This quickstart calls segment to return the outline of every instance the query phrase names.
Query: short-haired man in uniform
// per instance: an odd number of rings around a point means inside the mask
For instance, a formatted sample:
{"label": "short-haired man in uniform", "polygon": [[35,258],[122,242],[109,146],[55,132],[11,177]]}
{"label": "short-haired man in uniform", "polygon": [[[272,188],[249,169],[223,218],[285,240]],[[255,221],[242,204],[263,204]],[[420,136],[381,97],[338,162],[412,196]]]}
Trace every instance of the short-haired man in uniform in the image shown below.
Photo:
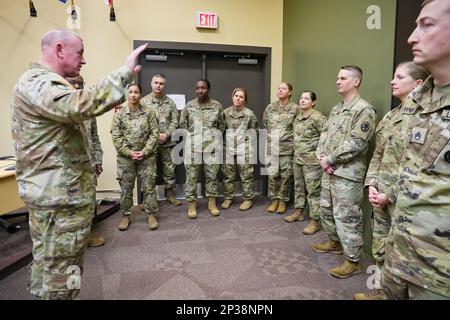
{"label": "short-haired man in uniform", "polygon": [[167,81],[166,76],[162,74],[156,74],[152,77],[151,84],[152,92],[141,99],[141,104],[153,110],[157,117],[160,129],[158,149],[158,156],[161,160],[162,164],[163,177],[165,190],[165,196],[168,202],[176,206],[180,206],[182,202],[176,199],[175,186],[175,165],[171,158],[171,154],[176,142],[171,140],[172,135],[178,126],[179,115],[175,104],[173,100],[165,95],[165,89]]}
{"label": "short-haired man in uniform", "polygon": [[430,71],[431,75],[422,86],[414,91],[405,102],[405,108],[410,109],[413,115],[409,121],[405,150],[400,165],[400,176],[397,185],[397,201],[393,216],[390,234],[386,242],[386,255],[382,279],[382,289],[389,299],[430,299],[435,300],[450,299],[450,85],[450,0],[425,0],[422,5],[422,9],[416,21],[417,26],[407,41],[412,47],[415,63],[424,67]]}
{"label": "short-haired man in uniform", "polygon": [[366,169],[366,156],[368,149],[368,144],[375,130],[376,109],[360,97],[359,90],[362,79],[362,70],[356,66],[343,66],[339,71],[336,84],[343,101],[334,107],[330,114],[328,124],[321,136],[317,153],[320,159],[320,164],[324,172],[322,180],[322,187],[320,205],[320,213],[322,225],[330,240],[323,244],[314,244],[312,247],[315,252],[340,254],[344,253],[345,257],[343,264],[328,271],[333,276],[339,278],[346,278],[361,272],[359,261],[363,244],[363,226],[361,205],[363,198],[363,185]]}

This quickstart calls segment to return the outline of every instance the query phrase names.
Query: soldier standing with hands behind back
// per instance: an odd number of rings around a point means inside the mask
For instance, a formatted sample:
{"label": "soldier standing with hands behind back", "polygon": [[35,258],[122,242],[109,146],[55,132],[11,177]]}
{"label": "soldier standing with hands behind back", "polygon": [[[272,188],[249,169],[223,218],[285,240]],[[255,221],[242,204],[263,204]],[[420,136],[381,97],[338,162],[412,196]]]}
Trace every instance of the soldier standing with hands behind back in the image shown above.
{"label": "soldier standing with hands behind back", "polygon": [[137,61],[139,54],[145,50],[147,44],[140,46],[129,55],[124,65],[93,86],[83,91],[75,90],[65,78],[78,76],[81,69],[85,63],[83,41],[78,35],[68,30],[61,29],[48,31],[41,40],[42,59],[40,63],[32,63],[29,70],[20,77],[13,91],[11,108],[12,114],[12,134],[16,158],[16,176],[19,187],[19,195],[29,210],[30,233],[33,244],[33,262],[31,268],[29,287],[31,294],[42,299],[76,299],[79,295],[85,248],[92,223],[95,195],[93,171],[80,128],[84,120],[101,115],[123,101],[126,93],[125,87],[132,79],[132,73],[140,70]]}
{"label": "soldier standing with hands behind back", "polygon": [[160,157],[162,164],[163,177],[165,189],[165,195],[168,202],[175,206],[180,206],[182,202],[176,199],[175,188],[175,170],[176,166],[172,160],[171,155],[174,146],[176,142],[171,140],[171,136],[178,126],[178,118],[179,118],[175,103],[172,99],[166,96],[165,91],[167,80],[166,76],[162,74],[155,74],[152,78],[151,84],[152,92],[141,99],[141,104],[153,110],[157,118],[160,131],[158,145],[158,156]]}

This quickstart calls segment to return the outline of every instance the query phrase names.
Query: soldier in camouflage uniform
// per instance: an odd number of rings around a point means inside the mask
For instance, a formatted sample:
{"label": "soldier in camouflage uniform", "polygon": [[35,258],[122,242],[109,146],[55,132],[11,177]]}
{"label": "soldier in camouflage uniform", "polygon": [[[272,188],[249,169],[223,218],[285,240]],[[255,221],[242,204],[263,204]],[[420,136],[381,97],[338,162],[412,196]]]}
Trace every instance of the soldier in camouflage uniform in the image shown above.
{"label": "soldier in camouflage uniform", "polygon": [[359,89],[362,78],[362,72],[360,68],[355,66],[343,66],[339,72],[336,85],[344,101],[333,107],[326,127],[320,138],[318,154],[323,172],[321,198],[320,203],[321,211],[320,216],[322,225],[330,239],[327,243],[312,245],[313,250],[317,252],[328,252],[341,254],[343,250],[346,258],[343,264],[330,270],[331,275],[338,278],[347,278],[360,272],[359,259],[362,251],[363,239],[363,226],[361,205],[363,196],[363,183],[366,170],[366,157],[369,142],[375,129],[376,111],[371,105],[359,96]]}
{"label": "soldier in camouflage uniform", "polygon": [[[94,174],[93,176],[94,180],[94,185],[97,186],[97,178],[103,171],[102,162],[103,152],[100,141],[97,128],[97,123],[96,118],[92,118],[88,120],[84,120],[83,127],[80,127],[84,137],[87,150],[90,157],[93,168]],[[73,78],[66,78],[69,82],[75,89],[80,90],[84,90],[84,80],[81,75]],[[88,241],[88,247],[97,247],[102,246],[106,243],[103,237],[95,237],[90,234]],[[94,201],[94,205],[96,209],[96,204]]]}
{"label": "soldier in camouflage uniform", "polygon": [[244,201],[240,206],[240,211],[246,211],[253,205],[252,200],[254,196],[254,185],[253,166],[257,160],[256,151],[257,139],[258,121],[255,115],[246,105],[248,100],[247,95],[247,90],[243,88],[235,88],[232,94],[233,107],[231,106],[224,111],[226,126],[226,143],[225,162],[223,166],[224,201],[222,204],[222,209],[227,209],[231,206],[234,193],[234,186],[236,177],[239,172],[242,183]]}
{"label": "soldier in camouflage uniform", "polygon": [[283,219],[287,222],[304,221],[304,216],[303,211],[307,200],[308,200],[310,220],[309,224],[304,228],[303,233],[309,235],[313,234],[320,230],[320,199],[322,172],[319,161],[316,156],[317,148],[320,136],[326,124],[327,118],[321,113],[314,109],[316,102],[316,93],[309,91],[304,91],[301,95],[299,103],[301,112],[296,118],[294,124],[294,174],[295,196],[295,212]]}
{"label": "soldier in camouflage uniform", "polygon": [[[402,138],[407,127],[405,124],[410,116],[402,104],[386,114],[376,128],[376,146],[369,167],[365,181],[365,185],[369,190],[369,200],[373,206],[372,249],[372,253],[375,259],[377,266],[381,269],[383,265],[385,256],[385,242],[388,236],[391,225],[391,219],[395,207],[396,199],[395,187],[399,177],[399,170],[400,160],[404,150],[404,146],[405,142]],[[429,74],[428,71],[412,62],[403,62],[397,67],[392,82],[392,95],[397,98],[403,103],[411,91],[416,87],[420,86]],[[381,290],[380,283],[376,283],[375,289],[365,293],[359,293],[354,295],[354,300],[377,300],[383,298]]]}
{"label": "soldier in camouflage uniform", "polygon": [[16,158],[16,176],[19,188],[19,194],[29,210],[30,233],[33,244],[33,258],[29,286],[31,294],[42,299],[75,299],[79,296],[84,255],[93,216],[95,190],[92,167],[80,129],[83,121],[102,114],[122,102],[125,96],[124,86],[132,80],[132,71],[139,71],[136,67],[137,58],[147,45],[139,47],[127,59],[125,65],[95,85],[83,91],[75,90],[65,78],[78,76],[81,68],[85,63],[83,42],[79,36],[69,30],[50,30],[41,40],[42,58],[40,63],[32,63],[29,70],[22,75],[15,86],[12,97],[12,133]]}
{"label": "soldier in camouflage uniform", "polygon": [[156,179],[156,157],[157,145],[159,137],[159,128],[155,113],[150,109],[145,107],[140,104],[141,94],[141,87],[136,84],[131,84],[128,88],[128,101],[124,103],[120,111],[115,114],[113,118],[111,130],[112,140],[117,152],[117,176],[121,189],[121,194],[120,211],[123,217],[119,224],[119,230],[123,231],[127,230],[131,221],[131,210],[133,206],[133,191],[137,175],[141,177],[141,190],[144,194],[144,209],[148,216],[149,229],[154,230],[158,228],[158,223],[155,216],[158,212],[158,208],[155,185]]}
{"label": "soldier in camouflage uniform", "polygon": [[189,204],[188,211],[188,217],[194,220],[197,216],[196,205],[196,193],[198,177],[202,163],[204,168],[206,184],[206,196],[209,198],[208,203],[208,210],[212,216],[219,216],[220,212],[216,205],[216,199],[218,195],[218,173],[223,156],[222,151],[222,136],[225,129],[225,123],[222,105],[217,101],[210,98],[209,94],[211,87],[209,80],[205,79],[201,79],[197,81],[195,90],[197,98],[188,102],[181,113],[179,127],[188,130],[184,152],[186,172],[186,184],[185,186],[186,198]]}
{"label": "soldier in camouflage uniform", "polygon": [[404,108],[412,110],[413,114],[408,122],[405,151],[400,162],[400,171],[397,186],[397,200],[393,215],[391,231],[386,242],[386,254],[382,279],[382,291],[391,299],[450,299],[450,123],[450,0],[425,1],[417,21],[417,27],[408,40],[412,46],[415,63],[424,67],[431,72],[431,76],[425,81],[424,85],[413,92],[405,101]]}
{"label": "soldier in camouflage uniform", "polygon": [[153,76],[151,83],[152,92],[148,95],[141,99],[141,104],[152,109],[156,115],[159,123],[160,132],[158,148],[158,155],[161,159],[163,176],[165,191],[165,195],[168,202],[176,206],[180,206],[181,202],[175,198],[175,165],[171,157],[171,154],[176,142],[171,140],[171,136],[178,126],[178,112],[175,104],[173,100],[165,95],[164,89],[165,89],[167,78],[162,74],[157,74]]}
{"label": "soldier in camouflage uniform", "polygon": [[282,215],[286,210],[286,206],[290,199],[289,188],[292,183],[293,169],[294,139],[294,121],[300,111],[299,106],[293,102],[289,102],[293,89],[292,85],[283,81],[279,86],[277,92],[278,100],[268,105],[265,110],[263,116],[263,125],[267,130],[267,139],[268,175],[268,196],[271,202],[267,209],[271,213],[276,212]]}

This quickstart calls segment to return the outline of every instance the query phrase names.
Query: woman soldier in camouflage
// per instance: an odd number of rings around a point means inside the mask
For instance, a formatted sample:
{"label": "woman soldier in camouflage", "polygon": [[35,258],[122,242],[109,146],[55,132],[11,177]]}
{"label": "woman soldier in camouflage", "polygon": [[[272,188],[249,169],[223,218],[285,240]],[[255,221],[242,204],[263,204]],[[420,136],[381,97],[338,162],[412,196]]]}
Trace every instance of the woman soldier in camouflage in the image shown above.
{"label": "woman soldier in camouflage", "polygon": [[119,225],[119,230],[124,231],[128,229],[130,223],[131,211],[133,204],[133,190],[137,174],[142,178],[141,190],[144,192],[145,206],[145,210],[148,214],[148,223],[151,230],[157,229],[158,225],[155,215],[158,211],[158,206],[156,200],[155,182],[156,178],[156,160],[155,158],[159,136],[159,126],[154,112],[140,104],[141,94],[141,87],[136,84],[131,84],[128,88],[128,101],[123,104],[121,110],[114,115],[111,130],[113,143],[117,151],[117,171],[118,179],[121,189],[121,196],[120,211],[123,217]]}
{"label": "woman soldier in camouflage", "polygon": [[314,109],[316,102],[316,94],[311,91],[303,91],[299,102],[301,113],[296,117],[294,125],[294,140],[295,144],[294,151],[294,160],[295,212],[290,215],[285,217],[285,222],[304,221],[303,209],[308,199],[309,213],[311,219],[308,225],[302,232],[308,235],[313,234],[320,229],[320,199],[322,171],[319,160],[316,156],[316,152],[319,142],[320,136],[324,128],[327,118],[321,113]]}
{"label": "woman soldier in camouflage", "polygon": [[[405,136],[405,132],[408,127],[406,124],[411,113],[403,108],[403,103],[414,88],[421,86],[430,73],[427,70],[410,61],[401,63],[397,67],[392,82],[391,80],[392,91],[392,95],[401,101],[400,105],[386,114],[376,128],[376,146],[368,170],[365,181],[365,186],[368,187],[369,195],[369,200],[373,207],[373,228],[372,253],[379,268],[382,268],[385,260],[385,243],[391,227],[391,218],[395,207],[396,199],[396,184],[399,178],[399,172],[400,160],[404,151],[405,141],[400,138]],[[364,293],[359,293],[354,295],[355,300],[377,300],[383,298],[380,288]]]}
{"label": "woman soldier in camouflage", "polygon": [[234,193],[234,185],[237,173],[239,172],[242,184],[244,200],[239,209],[242,211],[248,210],[252,205],[252,200],[254,196],[254,187],[253,164],[256,163],[256,153],[257,136],[258,122],[254,113],[246,107],[247,101],[247,90],[243,88],[235,88],[232,94],[233,107],[231,106],[224,111],[226,126],[226,141],[225,162],[223,169],[224,196],[225,200],[222,204],[222,209],[227,209],[231,206]]}
{"label": "woman soldier in camouflage", "polygon": [[289,102],[293,89],[292,84],[283,81],[279,86],[277,92],[278,100],[268,105],[264,111],[263,120],[263,126],[268,129],[267,137],[268,175],[268,196],[271,202],[267,209],[271,213],[276,212],[281,214],[286,211],[286,203],[290,200],[289,191],[289,187],[291,184],[293,172],[294,134],[294,121],[299,112],[299,106],[293,102]]}
{"label": "woman soldier in camouflage", "polygon": [[194,220],[197,216],[196,206],[197,188],[197,182],[202,164],[205,172],[206,195],[209,199],[208,204],[208,209],[211,215],[215,217],[221,215],[216,205],[216,199],[218,195],[218,173],[222,159],[223,138],[222,137],[225,125],[222,105],[217,101],[210,98],[209,94],[211,87],[210,82],[206,79],[199,79],[196,83],[195,92],[198,97],[188,102],[181,113],[179,127],[188,130],[185,144],[184,153],[186,172],[186,183],[185,188],[186,198],[189,202],[188,211],[188,217]]}

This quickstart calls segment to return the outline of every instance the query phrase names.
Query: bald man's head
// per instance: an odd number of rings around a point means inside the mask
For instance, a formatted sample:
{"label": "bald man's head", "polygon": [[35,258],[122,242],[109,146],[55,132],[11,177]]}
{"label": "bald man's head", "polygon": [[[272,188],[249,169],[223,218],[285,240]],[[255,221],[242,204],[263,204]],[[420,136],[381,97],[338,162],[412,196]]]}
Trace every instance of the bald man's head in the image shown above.
{"label": "bald man's head", "polygon": [[47,32],[43,37],[41,41],[41,47],[43,51],[45,47],[52,47],[57,44],[55,43],[62,42],[64,43],[75,38],[81,39],[77,34],[69,30],[63,29],[55,29]]}
{"label": "bald man's head", "polygon": [[78,35],[71,31],[62,29],[48,31],[41,40],[42,58],[43,63],[51,67],[58,74],[65,78],[78,76],[82,66],[86,63],[83,56],[84,52],[84,48],[82,39]]}

